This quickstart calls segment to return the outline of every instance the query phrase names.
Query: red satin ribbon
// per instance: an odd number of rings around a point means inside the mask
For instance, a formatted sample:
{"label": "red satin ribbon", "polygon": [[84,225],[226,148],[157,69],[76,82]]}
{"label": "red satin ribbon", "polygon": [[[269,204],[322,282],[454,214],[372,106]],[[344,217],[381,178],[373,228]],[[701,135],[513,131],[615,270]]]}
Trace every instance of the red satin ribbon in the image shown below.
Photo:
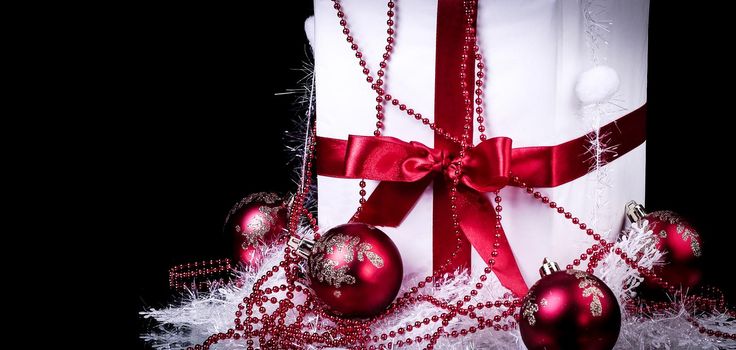
{"label": "red satin ribbon", "polygon": [[[459,207],[461,227],[466,238],[485,260],[490,259],[493,248],[492,229],[495,225],[495,217],[491,203],[480,193],[494,191],[506,185],[511,174],[518,176],[530,186],[539,187],[555,187],[581,177],[593,169],[593,158],[588,150],[590,135],[586,135],[555,146],[511,148],[511,139],[504,137],[492,138],[477,145],[462,159],[455,158],[451,152],[430,148],[418,142],[405,142],[392,137],[356,136],[351,134],[347,140],[317,137],[317,174],[324,176],[343,178],[362,178],[381,181],[364,205],[360,217],[361,221],[380,226],[397,227],[411,210],[431,181],[446,183],[446,179],[454,176],[454,163],[459,162],[463,164],[457,203]],[[598,132],[606,144],[617,145],[615,152],[603,155],[605,162],[613,161],[642,144],[646,138],[646,105],[602,127]],[[519,271],[508,242],[502,234],[494,271],[503,285],[518,295],[523,295],[527,288]],[[447,209],[443,214],[449,218],[449,201],[443,203]],[[442,235],[455,239],[450,231],[443,231]],[[443,249],[451,251],[446,244]]]}
{"label": "red satin ribbon", "polygon": [[[467,22],[465,18],[463,0],[438,0],[435,69],[434,122],[452,135],[460,136],[463,132],[465,107],[461,84],[465,83],[472,97],[475,75],[473,58],[466,62],[464,72],[461,67]],[[457,243],[451,218],[449,185],[442,176],[438,176],[433,184],[433,271],[439,271],[447,259],[452,259],[454,266],[450,266],[451,269],[471,269],[471,248],[467,239],[460,237],[462,243],[453,258],[452,254]],[[457,154],[460,147],[435,133],[433,147]],[[458,196],[460,204],[465,204],[466,196]],[[474,12],[472,24],[474,28],[476,15]],[[473,132],[471,123],[470,136],[471,141]],[[465,75],[465,82],[460,78]]]}

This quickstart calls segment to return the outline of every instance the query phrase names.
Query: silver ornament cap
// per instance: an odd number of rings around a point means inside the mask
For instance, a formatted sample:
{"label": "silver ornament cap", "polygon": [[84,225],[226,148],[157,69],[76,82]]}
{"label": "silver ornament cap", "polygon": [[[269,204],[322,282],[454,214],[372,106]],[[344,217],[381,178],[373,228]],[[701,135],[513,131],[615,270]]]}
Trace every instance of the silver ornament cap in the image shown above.
{"label": "silver ornament cap", "polygon": [[540,276],[543,277],[547,276],[555,272],[560,271],[559,265],[556,262],[552,261],[545,257],[543,261],[542,265],[539,270]]}
{"label": "silver ornament cap", "polygon": [[643,205],[639,204],[632,200],[627,203],[625,211],[626,215],[630,222],[634,223],[639,221],[644,218],[647,214]]}
{"label": "silver ornament cap", "polygon": [[304,238],[300,239],[295,237],[291,237],[288,242],[287,245],[294,250],[297,255],[301,257],[306,259],[311,255],[313,248],[315,244],[315,241]]}

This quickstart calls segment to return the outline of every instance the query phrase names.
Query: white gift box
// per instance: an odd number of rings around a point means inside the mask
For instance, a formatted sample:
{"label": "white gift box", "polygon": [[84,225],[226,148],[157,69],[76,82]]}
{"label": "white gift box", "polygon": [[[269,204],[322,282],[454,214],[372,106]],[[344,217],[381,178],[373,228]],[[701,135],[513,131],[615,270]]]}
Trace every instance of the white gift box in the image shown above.
{"label": "white gift box", "polygon": [[[557,145],[592,131],[593,119],[584,117],[582,105],[575,92],[576,83],[581,73],[598,63],[612,67],[618,74],[620,85],[612,100],[599,106],[599,125],[604,125],[642,106],[646,101],[648,1],[480,0],[478,16],[478,34],[486,68],[484,107],[488,137],[505,136],[512,138],[514,147]],[[371,90],[343,33],[331,0],[315,0],[314,50],[315,56],[317,136],[345,139],[350,135],[372,135],[375,128],[375,92]],[[539,189],[611,241],[617,237],[624,223],[624,204],[631,199],[643,204],[645,189],[645,143],[600,169],[558,187]],[[538,269],[544,257],[550,257],[562,266],[570,263],[594,243],[593,239],[556,213],[517,188],[505,188],[501,193],[504,199],[503,225],[518,265],[528,286],[539,278]],[[424,116],[433,119],[435,71],[437,0],[399,0],[396,7],[396,41],[387,74],[387,91]],[[381,228],[394,240],[402,255],[405,274],[431,275],[432,271],[432,186],[428,186],[419,201],[398,228]],[[373,72],[377,70],[386,42],[386,0],[342,0],[342,4],[351,33]],[[318,180],[320,227],[327,228],[347,222],[358,207],[360,179],[343,179],[320,176]],[[434,136],[428,128],[389,104],[386,111],[384,135],[422,143],[432,148]],[[599,17],[608,28],[599,34],[590,33],[590,20],[585,19],[586,14]],[[486,266],[477,252],[473,252],[472,273],[479,273]],[[378,182],[367,180],[369,194]],[[594,37],[600,40],[590,47]]]}

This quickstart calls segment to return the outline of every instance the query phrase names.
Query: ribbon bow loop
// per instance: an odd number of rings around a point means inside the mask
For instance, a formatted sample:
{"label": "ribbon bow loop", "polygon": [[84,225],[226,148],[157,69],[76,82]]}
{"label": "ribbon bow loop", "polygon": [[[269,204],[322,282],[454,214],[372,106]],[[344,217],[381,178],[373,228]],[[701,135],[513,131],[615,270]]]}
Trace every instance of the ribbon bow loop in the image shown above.
{"label": "ribbon bow loop", "polygon": [[417,156],[409,157],[402,162],[401,167],[403,172],[407,174],[417,173],[417,174],[421,173],[423,178],[431,173],[442,173],[449,165],[451,160],[448,154],[442,150],[433,149],[419,142],[413,141],[408,144],[417,149]]}
{"label": "ribbon bow loop", "polygon": [[444,174],[446,178],[453,180],[458,178],[462,184],[479,192],[492,192],[500,189],[508,184],[510,171],[512,143],[512,139],[505,137],[497,137],[485,141],[470,150],[462,157],[441,149],[432,149],[419,142],[410,142],[411,145],[419,150],[418,156],[406,158],[401,165],[402,172],[407,174],[406,178],[418,179],[426,176],[431,172]]}
{"label": "ribbon bow loop", "polygon": [[499,190],[509,183],[511,163],[512,139],[505,137],[497,137],[482,142],[475,147],[469,150],[468,154],[462,160],[462,172],[460,180],[466,186],[480,192],[491,192]]}

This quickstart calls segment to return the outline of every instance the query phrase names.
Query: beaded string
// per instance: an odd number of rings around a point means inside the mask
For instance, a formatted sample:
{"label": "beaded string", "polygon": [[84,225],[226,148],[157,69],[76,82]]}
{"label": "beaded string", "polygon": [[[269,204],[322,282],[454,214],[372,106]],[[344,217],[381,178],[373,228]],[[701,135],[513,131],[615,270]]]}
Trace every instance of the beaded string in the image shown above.
{"label": "beaded string", "polygon": [[[367,64],[366,58],[350,31],[346,17],[339,0],[333,0],[333,7],[336,11],[342,31],[355,54],[366,80],[377,94],[376,101],[377,118],[375,136],[380,136],[383,128],[385,115],[384,103],[390,101],[392,105],[426,125],[436,133],[461,146],[459,156],[461,160],[472,146],[472,142],[469,138],[469,131],[472,127],[473,112],[477,113],[478,129],[482,141],[486,140],[482,103],[484,68],[483,59],[477,40],[474,24],[477,7],[477,0],[464,1],[464,9],[466,24],[463,50],[460,58],[460,86],[464,99],[465,108],[463,133],[460,139],[452,136],[446,131],[438,127],[420,114],[403,104],[396,98],[386,93],[384,86],[387,75],[388,62],[395,43],[394,19],[396,14],[394,1],[387,1],[387,42],[375,81]],[[447,269],[458,255],[464,241],[459,226],[459,216],[457,212],[456,195],[462,165],[460,161],[455,161],[456,169],[450,190],[452,194],[450,198],[453,232],[456,238],[455,249],[437,270],[442,271]],[[475,89],[476,99],[472,99],[473,94],[465,81],[466,67],[474,59],[478,70],[476,74]],[[366,201],[366,181],[362,178],[359,183],[359,204],[353,216],[353,220],[359,221],[360,214]],[[497,218],[494,247],[499,247],[500,227],[500,213]],[[500,209],[501,196],[496,192],[496,208]],[[478,105],[474,111],[473,102]],[[492,254],[496,256],[498,252],[494,250]]]}
{"label": "beaded string", "polygon": [[[341,319],[325,312],[322,304],[309,289],[298,284],[301,258],[286,246],[283,261],[271,268],[254,283],[251,293],[239,305],[235,314],[234,327],[225,332],[212,335],[204,342],[188,349],[206,349],[221,340],[244,338],[248,349],[253,349],[257,338],[259,347],[300,348],[311,343],[334,347],[339,346],[372,350],[426,343],[425,349],[432,349],[441,337],[462,337],[487,328],[499,331],[507,331],[515,326],[514,319],[519,319],[520,298],[470,303],[492,271],[494,260],[490,260],[472,291],[453,303],[437,299],[429,295],[419,294],[420,289],[437,282],[442,276],[438,273],[428,276],[395,300],[386,310],[373,318],[362,320]],[[348,39],[368,81],[377,94],[377,128],[373,135],[379,136],[383,125],[383,102],[387,101],[429,127],[436,133],[462,146],[461,157],[471,145],[466,132],[459,140],[386,93],[381,78],[374,80],[354,39]],[[558,212],[597,242],[566,267],[571,269],[590,257],[587,271],[592,273],[597,266],[597,262],[610,252],[614,244],[605,240],[566,210],[514,176],[511,184],[525,189],[527,193]],[[297,230],[304,216],[315,234],[315,239],[319,239],[317,221],[303,205],[311,184],[316,130],[313,126],[308,148],[305,184],[296,195],[290,211],[288,229],[290,237],[298,237]],[[421,302],[431,303],[440,310],[436,314],[382,334],[372,334],[370,327],[401,310]],[[643,268],[619,249],[612,251],[627,264],[658,285],[673,293],[675,289],[649,269]],[[726,307],[722,292],[720,298],[694,297],[691,304],[710,310]],[[449,332],[445,330],[451,320],[460,316],[476,319],[478,325]],[[689,320],[704,334],[734,340],[735,334],[704,329],[690,315]],[[277,286],[262,288],[265,283],[282,269],[288,283]],[[317,323],[303,323],[308,313],[333,321],[335,326],[324,327]],[[493,307],[504,310],[490,320],[477,315],[475,311]],[[339,1],[333,0],[345,36],[350,33]],[[395,34],[393,20],[395,4],[389,0],[388,38]],[[394,41],[387,40],[388,44],[378,77],[385,77],[385,69]],[[412,337],[408,334],[436,323],[441,324],[434,332]],[[496,238],[499,238],[501,198],[497,192],[494,201],[497,215]],[[476,104],[481,104],[482,70],[477,75]],[[477,6],[477,1],[465,1],[466,14],[471,14]],[[483,69],[478,45],[473,44],[478,69]],[[469,47],[470,38],[475,43],[475,31],[469,28],[464,47]],[[671,305],[662,303],[647,305],[648,310],[660,310]],[[305,295],[305,301],[299,305],[294,304],[295,293]],[[296,312],[295,323],[287,325],[285,321],[287,315]],[[271,314],[267,313],[266,304],[279,305]],[[456,193],[458,182],[454,179],[450,193]],[[464,49],[462,64],[466,64],[469,50]],[[477,107],[478,121],[482,123],[482,108]],[[453,211],[453,227],[457,228],[457,214]],[[472,101],[466,104],[466,111],[470,104],[470,116],[473,112]],[[455,175],[463,174],[460,163]],[[452,196],[451,210],[457,210]],[[455,278],[450,272],[444,278]],[[482,141],[485,135],[479,126]],[[468,120],[466,112],[465,119],[467,131]],[[284,294],[278,299],[274,294]],[[513,321],[504,323],[509,317]],[[315,329],[323,333],[308,330]]]}
{"label": "beaded string", "polygon": [[[488,301],[471,304],[472,293],[453,303],[440,300],[428,295],[418,294],[418,290],[433,282],[435,277],[429,276],[394,301],[383,313],[370,319],[362,320],[340,319],[325,312],[320,301],[307,289],[298,284],[300,267],[298,258],[290,248],[285,247],[283,261],[272,267],[254,283],[252,291],[238,306],[235,316],[234,327],[225,332],[212,335],[201,344],[196,345],[189,349],[208,349],[213,344],[225,339],[244,339],[249,349],[254,349],[256,338],[260,347],[298,348],[310,344],[368,349],[379,349],[391,346],[400,347],[417,343],[426,345],[425,349],[432,349],[440,337],[461,337],[487,328],[503,332],[514,327],[514,323],[501,323],[507,318],[518,319],[519,315],[516,311],[521,305],[520,299]],[[428,302],[437,307],[440,312],[424,319],[411,322],[386,333],[372,334],[371,326],[397,312],[420,302]],[[512,182],[540,201],[564,216],[601,244],[598,249],[610,253],[612,246],[593,231],[547,197],[529,187],[517,177],[513,177]],[[289,235],[296,237],[298,225],[303,216],[307,217],[311,228],[318,230],[316,222],[303,205],[311,180],[306,179],[304,188],[296,196],[289,219]],[[721,293],[717,298],[697,297],[691,298],[692,304],[708,311],[725,308],[725,301]],[[477,320],[478,325],[448,332],[444,330],[451,320],[460,316]],[[335,326],[327,328],[322,327],[322,333],[306,330],[319,328],[319,324],[305,324],[304,319],[309,313],[333,321]],[[734,339],[736,335],[725,332],[706,329],[689,315],[688,319],[704,334],[725,339]],[[277,286],[262,288],[265,283],[282,269],[288,283]],[[489,320],[477,315],[475,311],[492,307],[503,308],[503,312]],[[436,323],[442,324],[433,333],[411,337],[410,333]],[[637,266],[638,271],[659,285],[656,274],[649,269]],[[285,318],[291,310],[296,312],[296,322],[286,325]],[[665,303],[648,305],[648,310],[659,310],[672,306]],[[483,288],[482,282],[492,270],[487,266],[475,290]],[[302,294],[307,299],[298,306],[292,301],[296,294]],[[310,142],[308,158],[310,163],[313,158],[314,135]],[[628,260],[619,251],[618,256],[634,269],[634,260]],[[278,304],[278,308],[268,315],[266,304]],[[667,291],[676,291],[673,286],[667,285]],[[284,294],[283,298],[277,298],[274,294]],[[312,173],[309,169],[306,174],[311,179]],[[254,328],[257,323],[261,325],[260,329]]]}
{"label": "beaded string", "polygon": [[218,281],[224,284],[224,279],[231,269],[231,263],[229,258],[223,258],[225,259],[205,260],[199,262],[179,264],[174,266],[169,269],[169,287],[172,289],[186,289],[184,288],[200,289],[205,288],[212,281],[204,280],[197,281],[197,279],[203,279],[218,275],[222,276]]}

